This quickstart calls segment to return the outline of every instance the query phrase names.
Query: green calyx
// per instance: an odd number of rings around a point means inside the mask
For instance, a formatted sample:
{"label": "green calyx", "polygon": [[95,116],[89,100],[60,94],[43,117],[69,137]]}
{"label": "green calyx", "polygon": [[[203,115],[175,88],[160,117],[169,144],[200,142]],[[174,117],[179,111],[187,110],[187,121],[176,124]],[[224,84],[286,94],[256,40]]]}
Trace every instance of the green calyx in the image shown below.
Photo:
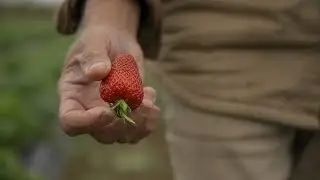
{"label": "green calyx", "polygon": [[134,125],[137,124],[128,116],[131,112],[131,110],[127,103],[123,100],[121,100],[117,101],[113,106],[112,104],[112,109],[114,109],[116,113],[117,117],[118,117],[124,120],[124,121]]}

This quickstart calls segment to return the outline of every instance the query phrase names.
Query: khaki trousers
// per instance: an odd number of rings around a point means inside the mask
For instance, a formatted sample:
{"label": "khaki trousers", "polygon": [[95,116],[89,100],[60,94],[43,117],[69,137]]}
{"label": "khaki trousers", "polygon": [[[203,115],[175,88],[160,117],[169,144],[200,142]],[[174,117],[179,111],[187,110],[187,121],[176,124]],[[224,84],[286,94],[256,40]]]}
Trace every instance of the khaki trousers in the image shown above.
{"label": "khaki trousers", "polygon": [[169,151],[175,180],[287,180],[290,174],[292,163],[291,147],[294,137],[294,129],[274,124],[267,124],[236,117],[228,117],[216,114],[208,114],[185,106],[176,100],[167,93],[164,98],[165,106],[164,113],[164,117],[166,124],[166,139],[169,147]]}

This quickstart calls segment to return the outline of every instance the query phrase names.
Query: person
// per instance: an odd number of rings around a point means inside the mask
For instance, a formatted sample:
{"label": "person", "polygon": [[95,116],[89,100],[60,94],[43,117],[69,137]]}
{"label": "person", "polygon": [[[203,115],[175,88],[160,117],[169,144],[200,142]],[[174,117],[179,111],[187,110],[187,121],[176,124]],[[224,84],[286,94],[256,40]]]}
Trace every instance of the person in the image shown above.
{"label": "person", "polygon": [[72,34],[78,31],[78,39],[69,54],[59,82],[61,101],[60,105],[61,125],[69,135],[90,134],[98,141],[107,144],[115,142],[128,143],[137,143],[155,129],[159,109],[155,104],[155,90],[149,87],[145,88],[145,99],[142,107],[133,114],[138,122],[137,128],[129,130],[116,123],[113,113],[99,101],[97,94],[97,82],[107,75],[112,59],[121,52],[131,52],[136,58],[142,74],[144,67],[149,68],[163,84],[165,104],[163,111],[166,124],[166,134],[175,180],[182,180],[287,180],[294,173],[296,155],[292,152],[297,134],[301,131],[315,131],[319,129],[318,115],[320,92],[319,48],[320,32],[320,4],[315,0],[239,0],[206,0],[202,1],[188,0],[92,0],[88,1],[78,0],[65,0],[58,13],[57,29],[62,34]]}

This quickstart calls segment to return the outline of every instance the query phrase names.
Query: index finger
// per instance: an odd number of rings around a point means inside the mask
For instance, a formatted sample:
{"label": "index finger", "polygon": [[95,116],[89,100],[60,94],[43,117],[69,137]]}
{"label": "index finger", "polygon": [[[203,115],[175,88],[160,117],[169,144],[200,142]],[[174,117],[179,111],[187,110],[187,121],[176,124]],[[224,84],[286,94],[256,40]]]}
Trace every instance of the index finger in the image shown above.
{"label": "index finger", "polygon": [[110,123],[113,121],[114,113],[109,109],[105,107],[101,106],[95,107],[91,109],[87,110],[85,110],[79,102],[74,99],[70,98],[65,98],[61,100],[61,101],[59,109],[59,117],[61,125],[63,129],[68,135],[73,136],[81,134],[89,133],[94,126],[102,126]]}

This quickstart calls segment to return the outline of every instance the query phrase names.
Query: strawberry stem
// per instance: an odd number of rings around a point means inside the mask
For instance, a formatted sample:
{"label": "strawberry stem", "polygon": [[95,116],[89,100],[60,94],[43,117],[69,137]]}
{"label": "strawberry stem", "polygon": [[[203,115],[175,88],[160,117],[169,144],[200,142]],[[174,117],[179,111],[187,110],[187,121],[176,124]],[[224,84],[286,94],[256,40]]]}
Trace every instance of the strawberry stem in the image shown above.
{"label": "strawberry stem", "polygon": [[131,110],[127,103],[124,100],[120,100],[116,102],[112,107],[112,109],[114,109],[116,113],[117,117],[118,117],[124,120],[125,121],[129,122],[131,124],[135,125],[136,123],[129,117],[128,116],[131,112]]}

